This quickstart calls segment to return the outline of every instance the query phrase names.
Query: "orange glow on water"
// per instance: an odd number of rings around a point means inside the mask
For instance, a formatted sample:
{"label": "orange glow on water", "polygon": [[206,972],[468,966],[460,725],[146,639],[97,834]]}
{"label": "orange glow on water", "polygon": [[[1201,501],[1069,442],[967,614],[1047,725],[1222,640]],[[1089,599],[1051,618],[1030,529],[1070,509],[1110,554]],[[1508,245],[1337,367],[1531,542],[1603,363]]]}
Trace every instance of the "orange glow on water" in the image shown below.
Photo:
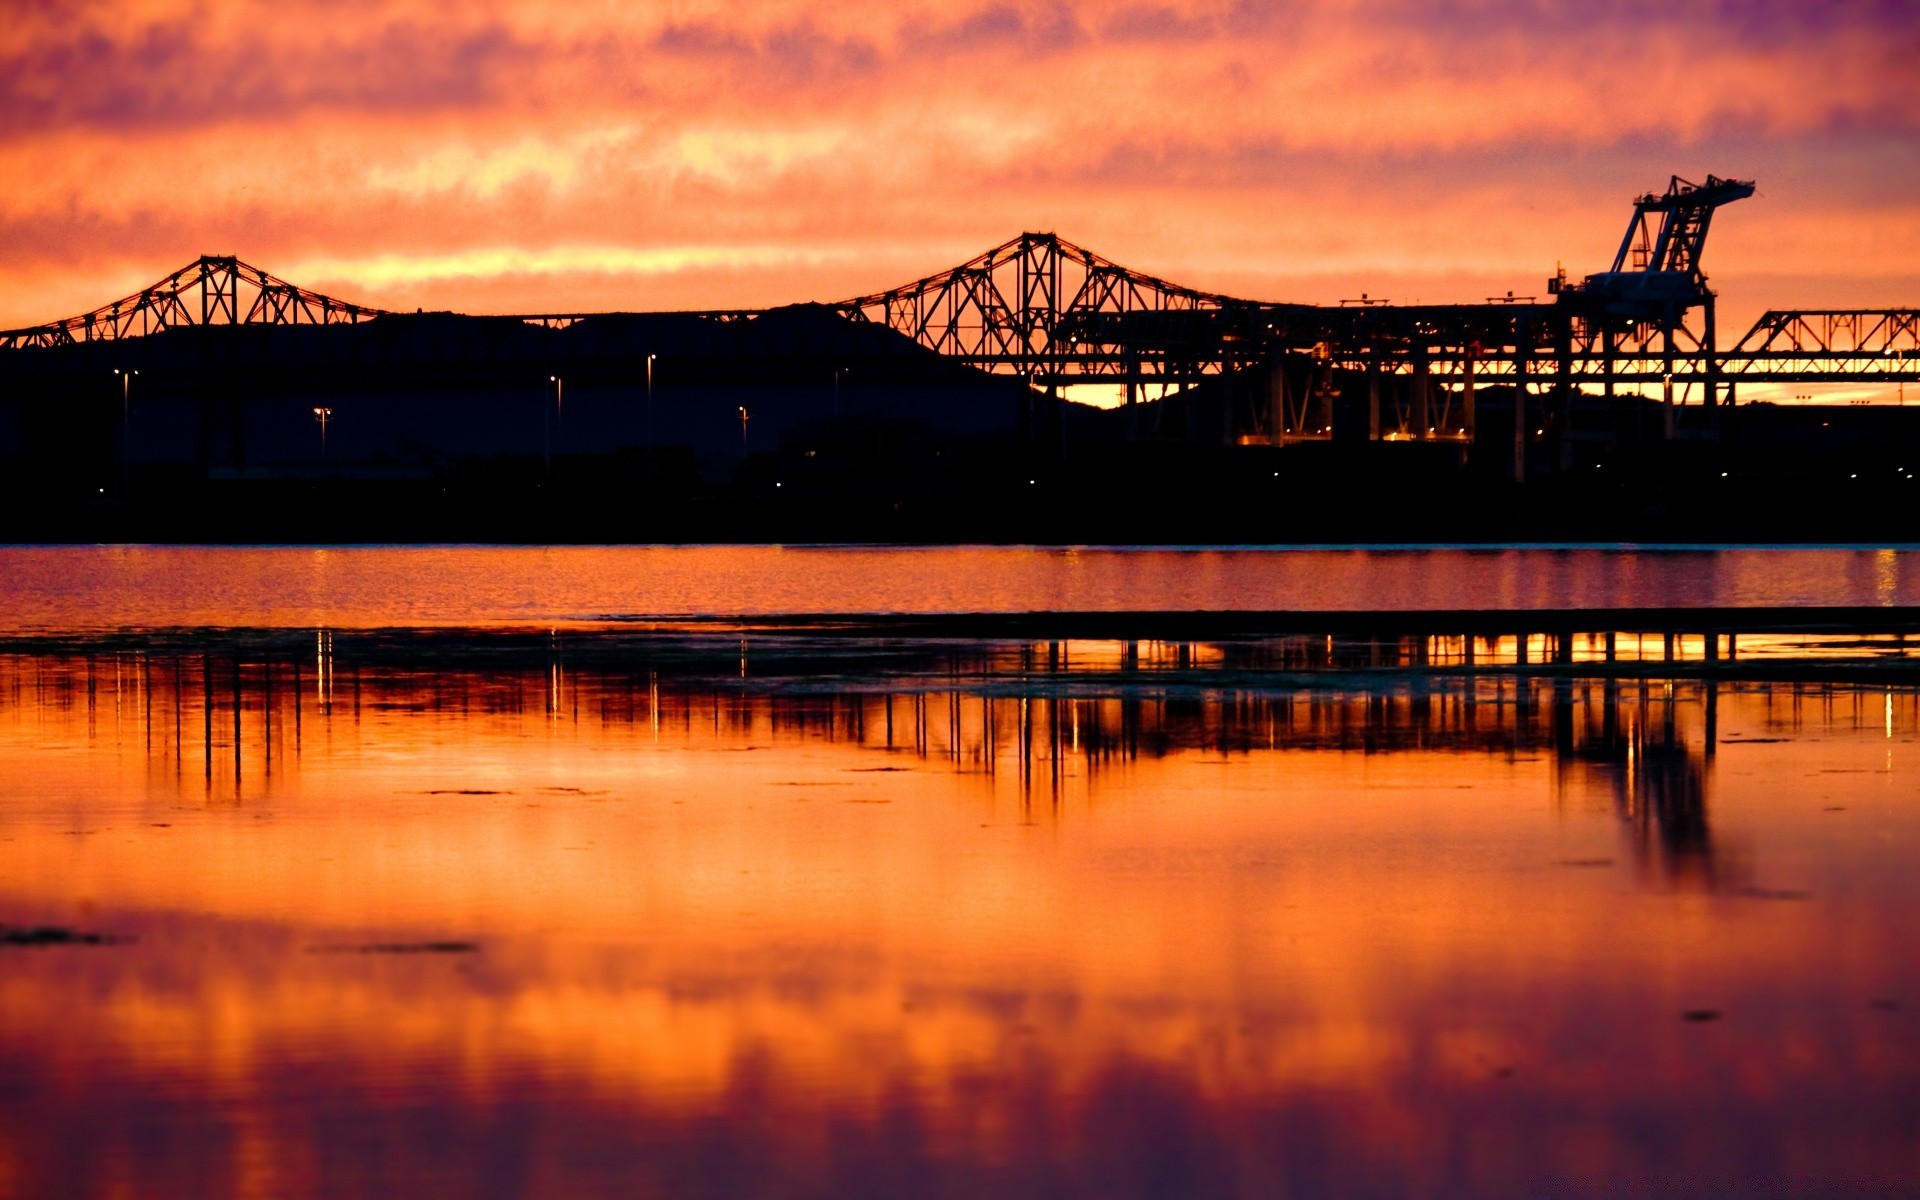
{"label": "orange glow on water", "polygon": [[[1911,1146],[1875,1115],[1912,1089],[1912,1022],[1873,1008],[1915,992],[1912,689],[1527,681],[1498,676],[1424,697],[1364,690],[1151,687],[1097,695],[1059,686],[980,690],[873,677],[796,693],[628,660],[221,653],[0,657],[0,922],[72,926],[137,939],[119,946],[0,949],[0,1058],[39,1098],[0,1121],[0,1162],[32,1191],[62,1151],[24,1132],[57,1118],[88,1141],[74,1194],[112,1195],[136,1162],[207,1194],[306,1194],[343,1169],[321,1148],[361,1136],[382,1148],[359,1167],[392,1179],[434,1167],[435,1147],[377,1132],[438,1105],[448,1136],[511,1145],[532,1171],[508,1192],[567,1191],[571,1153],[612,1153],[636,1188],[805,1193],[850,1186],[846,1155],[988,1174],[1042,1161],[1119,1164],[1104,1191],[1146,1194],[1145,1141],[1199,1156],[1189,1166],[1275,1172],[1298,1183],[1312,1159],[1379,1165],[1441,1190],[1504,1191],[1526,1179],[1707,1163],[1748,1171],[1797,1162],[1851,1179],[1920,1171]],[[200,1164],[155,1157],[147,1134],[110,1096],[165,1098],[174,1121],[237,1121]],[[718,1143],[762,1155],[771,1174],[743,1184],[727,1165],[680,1157]],[[1677,1158],[1632,1135],[1618,1113],[1650,1104],[1669,1125]],[[1056,657],[1097,674],[1120,656],[1089,643]],[[1758,1169],[1739,1131],[1765,1128],[1774,1140]],[[1178,660],[1212,672],[1207,646]]]}
{"label": "orange glow on water", "polygon": [[[791,614],[1016,614],[1043,612],[1306,612],[1794,607],[1832,604],[1882,609],[1920,605],[1920,551],[1909,549],[1692,547],[1171,549],[1076,547],[840,547],[720,546],[0,547],[0,632],[49,633],[172,628],[643,628],[664,618],[779,618]],[[1666,655],[1660,634],[1637,634],[1614,650],[1629,658]],[[1589,638],[1572,648],[1578,657],[1605,653]],[[1694,632],[1681,658],[1704,652]]]}

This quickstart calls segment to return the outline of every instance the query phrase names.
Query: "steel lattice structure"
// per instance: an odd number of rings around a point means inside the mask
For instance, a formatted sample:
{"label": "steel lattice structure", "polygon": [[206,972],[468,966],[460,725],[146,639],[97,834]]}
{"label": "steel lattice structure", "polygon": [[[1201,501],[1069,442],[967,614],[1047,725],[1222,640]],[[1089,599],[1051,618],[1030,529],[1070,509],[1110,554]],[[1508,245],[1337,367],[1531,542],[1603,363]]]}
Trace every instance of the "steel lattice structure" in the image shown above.
{"label": "steel lattice structure", "polygon": [[[952,269],[894,288],[833,305],[851,320],[879,323],[929,348],[987,370],[1008,370],[1046,382],[1053,376],[1119,373],[1130,349],[1164,366],[1180,347],[1164,334],[1185,314],[1207,314],[1184,323],[1191,329],[1215,334],[1223,322],[1262,305],[1228,296],[1189,288],[1120,265],[1052,233],[1024,233]],[[1153,318],[1162,336],[1152,345],[1121,346],[1109,335],[1117,322],[1138,322],[1142,317]]]}
{"label": "steel lattice structure", "polygon": [[224,325],[317,325],[352,324],[384,314],[382,310],[343,301],[288,283],[231,256],[204,256],[136,293],[85,314],[41,326],[0,332],[0,349],[48,347],[141,337],[172,329]]}
{"label": "steel lattice structure", "polygon": [[[833,355],[846,332],[886,330],[949,359],[1046,389],[1090,381],[1123,385],[1128,403],[1156,384],[1161,394],[1213,380],[1237,393],[1258,437],[1324,436],[1332,426],[1332,395],[1362,378],[1368,395],[1369,437],[1471,438],[1475,383],[1497,383],[1565,406],[1582,388],[1718,402],[1734,399],[1738,383],[1920,382],[1920,314],[1911,309],[1769,311],[1727,350],[1717,345],[1713,297],[1700,263],[1713,210],[1753,194],[1751,182],[1710,177],[1700,186],[1675,177],[1664,192],[1640,196],[1611,269],[1574,282],[1550,280],[1548,299],[1491,300],[1483,304],[1398,306],[1376,302],[1338,306],[1269,303],[1192,288],[1123,266],[1053,233],[1024,233],[952,268],[903,285],[812,310],[839,319],[776,338],[768,353]],[[208,256],[119,301],[75,318],[0,334],[0,350],[39,350],[136,338],[193,326],[348,326],[391,314],[296,287],[232,257]],[[556,332],[592,326],[593,313],[469,319],[443,315],[484,327],[506,360],[554,352],[512,335],[514,329]],[[683,324],[774,328],[768,310],[673,314]]]}
{"label": "steel lattice structure", "polygon": [[1742,378],[1782,378],[1794,382],[1846,382],[1864,379],[1913,380],[1913,369],[1920,364],[1920,309],[1891,310],[1779,310],[1767,312],[1722,358],[1723,370]]}

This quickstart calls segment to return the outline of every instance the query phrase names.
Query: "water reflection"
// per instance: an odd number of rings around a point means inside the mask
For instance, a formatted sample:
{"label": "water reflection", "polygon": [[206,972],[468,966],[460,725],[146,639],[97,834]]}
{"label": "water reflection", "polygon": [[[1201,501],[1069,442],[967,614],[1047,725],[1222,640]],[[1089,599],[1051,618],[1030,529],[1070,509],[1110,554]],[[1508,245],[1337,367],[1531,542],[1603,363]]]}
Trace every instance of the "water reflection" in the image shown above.
{"label": "water reflection", "polygon": [[1283,637],[1220,643],[1089,641],[925,643],[785,634],[391,636],[314,631],[306,654],[286,634],[221,638],[219,650],[167,644],[62,643],[0,657],[0,713],[39,727],[84,715],[86,746],[128,751],[137,737],[149,787],[170,779],[181,795],[229,802],[271,797],[311,752],[332,753],[337,735],[359,748],[455,725],[464,737],[523,733],[536,712],[551,736],[577,738],[587,726],[608,741],[722,739],[768,747],[807,742],[907,756],[1016,794],[1023,810],[1058,817],[1064,803],[1095,800],[1115,765],[1204,751],[1226,759],[1292,751],[1419,752],[1552,757],[1556,794],[1607,795],[1620,819],[1648,835],[1636,843],[1674,882],[1712,880],[1708,800],[1723,704],[1733,703],[1743,726],[1765,736],[1805,733],[1811,703],[1818,728],[1913,738],[1920,718],[1920,647],[1904,635],[1746,636],[1746,659],[1774,672],[1808,661],[1829,677],[1870,662],[1894,666],[1893,683],[1682,675],[1690,667],[1739,664],[1740,635],[1655,633]]}
{"label": "water reflection", "polygon": [[219,633],[16,643],[0,657],[0,924],[132,940],[0,949],[0,1190],[27,1195],[637,1194],[1380,1194],[1653,1189],[1704,1176],[1742,1193],[1792,1171],[1819,1187],[1913,1180],[1920,956],[1901,916],[1915,902],[1917,681],[1901,638],[1623,631],[1267,637],[1190,642],[912,638],[860,630],[689,628],[619,634]]}

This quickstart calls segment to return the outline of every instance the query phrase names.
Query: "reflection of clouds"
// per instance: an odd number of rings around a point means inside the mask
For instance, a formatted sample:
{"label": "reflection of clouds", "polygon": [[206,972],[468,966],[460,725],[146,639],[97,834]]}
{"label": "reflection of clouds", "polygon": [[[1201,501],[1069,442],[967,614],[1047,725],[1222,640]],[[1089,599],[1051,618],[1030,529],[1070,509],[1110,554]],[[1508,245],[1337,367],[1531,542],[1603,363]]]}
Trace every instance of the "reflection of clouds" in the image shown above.
{"label": "reflection of clouds", "polygon": [[[1898,913],[1906,871],[1851,873],[1843,938],[1820,886],[1812,901],[1701,906],[1687,887],[1736,883],[1709,836],[1709,807],[1761,831],[1756,862],[1802,852],[1750,811],[1784,797],[1811,810],[1810,754],[1916,732],[1913,691],[1597,677],[1581,642],[1551,674],[1488,668],[1563,658],[1543,639],[1463,640],[1310,637],[1201,644],[834,641],[747,633],[750,678],[740,680],[741,633],[657,638],[429,638],[341,633],[190,638],[161,651],[0,655],[0,918],[52,922],[88,896],[87,924],[132,943],[0,954],[0,1156],[27,1191],[106,1196],[128,1181],[187,1195],[390,1191],[397,1175],[499,1196],[589,1191],[797,1195],[962,1191],[1014,1195],[1309,1191],[1508,1193],[1604,1165],[1631,1177],[1747,1179],[1910,1169],[1901,1105],[1919,1056],[1910,1024],[1863,1025],[1864,996],[1918,987]],[[317,947],[476,942],[474,954],[312,953]],[[1609,863],[1621,826],[1643,846],[1651,888]],[[1728,1014],[1707,1034],[1676,1015],[1702,1006]],[[1739,754],[1763,779],[1718,772]]]}
{"label": "reflection of clouds", "polygon": [[[1302,1004],[1293,988],[1133,1002],[992,979],[991,984],[914,982],[826,952],[785,984],[780,954],[742,955],[726,970],[661,960],[650,951],[518,950],[511,938],[491,941],[470,975],[441,963],[298,954],[308,931],[179,920],[148,931],[138,950],[50,960],[0,979],[0,1057],[11,1085],[0,1096],[0,1140],[17,1181],[62,1180],[62,1195],[107,1195],[131,1171],[149,1188],[203,1195],[250,1194],[239,1171],[276,1194],[300,1194],[357,1171],[373,1182],[418,1175],[470,1180],[476,1194],[544,1194],[617,1178],[621,1189],[759,1195],[856,1193],[879,1179],[992,1178],[994,1194],[1244,1194],[1245,1179],[1396,1193],[1410,1178],[1437,1192],[1525,1191],[1524,1181],[1589,1171],[1594,1154],[1628,1176],[1708,1170],[1725,1179],[1776,1177],[1780,1171],[1900,1170],[1906,1149],[1898,1106],[1860,1101],[1904,1086],[1881,1039],[1850,1037],[1845,1021],[1746,1010],[1740,1035],[1701,1039],[1614,975],[1542,994],[1536,967],[1493,988],[1466,963],[1438,975],[1387,970],[1348,1008]],[[1622,1103],[1664,1122],[1659,1140],[1607,1118]],[[1459,1156],[1459,1139],[1496,1139],[1502,1152]],[[159,987],[153,960],[168,957],[184,968]],[[1781,981],[1744,978],[1735,987],[1776,995]],[[1784,1037],[1796,1053],[1758,1051]]]}

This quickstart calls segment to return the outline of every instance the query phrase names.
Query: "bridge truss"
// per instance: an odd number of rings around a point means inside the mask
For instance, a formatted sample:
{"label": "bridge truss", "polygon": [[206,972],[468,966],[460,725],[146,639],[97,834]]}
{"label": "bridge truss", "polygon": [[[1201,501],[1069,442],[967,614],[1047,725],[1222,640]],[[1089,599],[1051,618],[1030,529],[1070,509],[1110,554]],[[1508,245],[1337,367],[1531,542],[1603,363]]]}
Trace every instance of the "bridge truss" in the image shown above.
{"label": "bridge truss", "polygon": [[[1480,304],[1400,306],[1377,302],[1331,306],[1267,303],[1191,288],[1121,265],[1051,233],[1025,233],[942,273],[826,307],[854,326],[880,326],[941,355],[987,372],[1014,376],[1043,394],[1090,383],[1117,386],[1128,405],[1208,384],[1233,390],[1243,440],[1287,441],[1331,436],[1338,398],[1363,393],[1367,438],[1472,440],[1477,388],[1496,385],[1550,419],[1582,393],[1632,394],[1676,404],[1732,402],[1741,383],[1920,383],[1920,310],[1771,310],[1726,350],[1716,342],[1714,298],[1697,266],[1706,218],[1681,214],[1673,223],[1692,238],[1684,269],[1626,270],[1626,249],[1613,270],[1572,285],[1551,281],[1552,301],[1510,298]],[[214,326],[319,326],[355,324],[390,314],[294,286],[232,257],[208,256],[119,301],[66,321],[0,333],[0,351],[46,350]],[[1710,179],[1706,189],[1677,180],[1664,196],[1641,197],[1635,215],[1644,234],[1647,206],[1719,203],[1751,185]],[[555,332],[588,319],[588,313],[520,317],[519,321]],[[764,311],[682,315],[733,323],[757,321]]]}
{"label": "bridge truss", "polygon": [[1732,402],[1739,383],[1920,382],[1920,312],[1909,310],[1769,311],[1728,350],[1716,345],[1713,295],[1702,288],[1698,304],[1673,296],[1612,311],[1605,305],[1506,298],[1475,305],[1396,306],[1379,302],[1333,306],[1264,303],[1190,288],[1127,268],[1051,233],[1027,233],[946,272],[835,305],[850,320],[879,323],[927,347],[986,371],[1018,375],[1043,390],[1100,382],[1124,384],[1126,399],[1258,372],[1270,394],[1252,406],[1260,433],[1284,439],[1323,437],[1332,429],[1331,398],[1339,379],[1365,379],[1369,394],[1369,437],[1470,438],[1475,386],[1635,394],[1683,404]]}
{"label": "bridge truss", "polygon": [[1227,352],[1234,329],[1248,313],[1269,306],[1190,288],[1127,268],[1051,233],[1024,233],[950,270],[892,289],[835,304],[848,319],[881,324],[935,351],[985,370],[1018,373],[1043,386],[1082,376],[1102,377],[1145,372],[1159,379],[1215,373],[1253,355]]}
{"label": "bridge truss", "polygon": [[204,256],[136,293],[82,315],[35,327],[0,332],[0,350],[51,347],[143,337],[173,329],[226,325],[265,325],[269,326],[354,324],[383,314],[383,310],[343,301],[289,283],[230,256]]}

